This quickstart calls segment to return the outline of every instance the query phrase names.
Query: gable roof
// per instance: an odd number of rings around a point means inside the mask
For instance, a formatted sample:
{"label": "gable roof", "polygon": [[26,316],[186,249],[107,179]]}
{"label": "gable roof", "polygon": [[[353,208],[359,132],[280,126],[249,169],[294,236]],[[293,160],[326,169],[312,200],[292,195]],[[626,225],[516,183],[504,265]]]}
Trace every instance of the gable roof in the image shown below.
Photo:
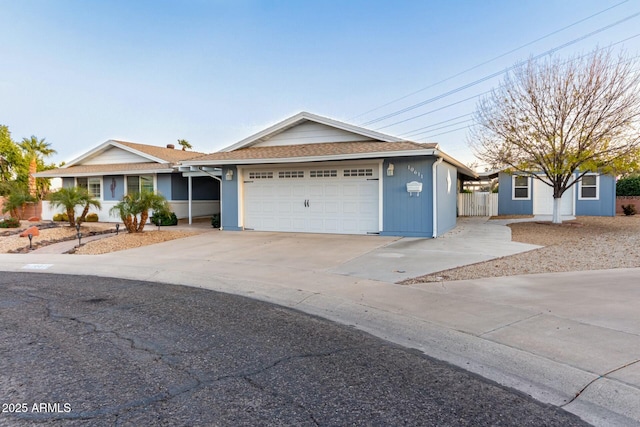
{"label": "gable roof", "polygon": [[402,139],[371,130],[307,112],[303,111],[242,140],[221,150],[223,152],[227,152],[243,148],[247,148],[259,143],[267,140],[289,129],[305,122],[314,122],[363,136],[363,138],[376,140],[382,142],[399,142],[403,141]]}
{"label": "gable roof", "polygon": [[113,147],[119,148],[147,159],[152,162],[161,163],[174,163],[203,155],[204,153],[161,147],[144,144],[115,140],[109,140],[66,164],[63,168],[67,168],[76,165],[80,164],[84,161],[101,153]]}

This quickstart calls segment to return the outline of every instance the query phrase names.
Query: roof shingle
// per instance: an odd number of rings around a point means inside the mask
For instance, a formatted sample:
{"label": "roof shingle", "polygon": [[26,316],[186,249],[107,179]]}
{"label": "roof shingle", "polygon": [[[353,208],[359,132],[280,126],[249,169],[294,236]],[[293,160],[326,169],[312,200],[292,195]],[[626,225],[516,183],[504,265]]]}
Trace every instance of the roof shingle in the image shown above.
{"label": "roof shingle", "polygon": [[115,142],[136,150],[169,162],[173,163],[197,157],[204,155],[205,153],[190,151],[184,151],[180,149],[176,149],[129,142],[117,140],[112,140]]}

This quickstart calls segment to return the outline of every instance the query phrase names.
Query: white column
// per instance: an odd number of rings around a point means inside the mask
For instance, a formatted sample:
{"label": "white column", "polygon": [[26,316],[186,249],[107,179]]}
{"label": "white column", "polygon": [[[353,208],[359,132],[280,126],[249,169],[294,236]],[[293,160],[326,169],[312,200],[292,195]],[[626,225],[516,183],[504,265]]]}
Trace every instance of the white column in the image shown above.
{"label": "white column", "polygon": [[189,221],[188,222],[190,226],[192,223],[192,177],[188,175],[188,217]]}

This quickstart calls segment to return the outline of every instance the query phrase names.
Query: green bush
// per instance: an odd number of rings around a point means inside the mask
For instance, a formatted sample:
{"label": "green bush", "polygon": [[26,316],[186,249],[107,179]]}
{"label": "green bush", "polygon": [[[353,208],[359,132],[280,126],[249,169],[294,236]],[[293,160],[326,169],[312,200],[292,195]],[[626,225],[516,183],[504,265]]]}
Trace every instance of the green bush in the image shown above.
{"label": "green bush", "polygon": [[616,186],[616,196],[640,196],[640,175],[636,176],[631,176],[626,178],[622,178],[617,181]]}
{"label": "green bush", "polygon": [[167,213],[154,213],[151,218],[152,223],[157,226],[174,226],[178,224],[178,219],[174,212],[169,212]]}
{"label": "green bush", "polygon": [[53,221],[58,222],[67,222],[68,220],[68,215],[65,213],[58,213],[53,216]]}
{"label": "green bush", "polygon": [[221,224],[221,219],[220,214],[213,214],[211,220],[211,224],[213,228],[220,228]]}
{"label": "green bush", "polygon": [[16,228],[20,227],[20,221],[16,218],[11,217],[4,219],[0,219],[0,228]]}
{"label": "green bush", "polygon": [[625,215],[628,216],[634,215],[638,212],[637,211],[634,204],[629,204],[627,205],[621,205],[622,208]]}
{"label": "green bush", "polygon": [[99,221],[99,217],[98,214],[94,213],[90,213],[85,217],[85,221],[88,222],[97,222]]}

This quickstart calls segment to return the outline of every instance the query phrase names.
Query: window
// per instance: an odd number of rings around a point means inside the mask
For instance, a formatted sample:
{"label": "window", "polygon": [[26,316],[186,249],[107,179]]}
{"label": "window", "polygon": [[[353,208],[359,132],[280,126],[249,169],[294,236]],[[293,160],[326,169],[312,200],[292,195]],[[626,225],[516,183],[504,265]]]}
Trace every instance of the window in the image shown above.
{"label": "window", "polygon": [[304,172],[302,171],[280,171],[278,175],[279,178],[304,178]]}
{"label": "window", "polygon": [[101,198],[101,178],[97,177],[90,177],[88,178],[84,177],[76,178],[76,186],[87,189],[92,196],[96,198]]}
{"label": "window", "polygon": [[313,178],[333,177],[337,177],[337,170],[313,170],[311,171],[310,172],[310,177]]}
{"label": "window", "polygon": [[513,176],[513,188],[512,199],[517,200],[530,200],[530,178],[525,176]]}
{"label": "window", "polygon": [[597,200],[599,197],[599,190],[598,186],[599,182],[599,176],[594,174],[589,174],[582,177],[579,183],[579,200]]}
{"label": "window", "polygon": [[345,177],[349,177],[368,176],[372,176],[373,174],[373,169],[345,169],[343,175]]}
{"label": "window", "polygon": [[139,193],[143,191],[154,192],[153,176],[149,175],[145,175],[141,176],[127,176],[127,194]]}
{"label": "window", "polygon": [[272,179],[273,177],[273,172],[249,172],[249,179]]}

